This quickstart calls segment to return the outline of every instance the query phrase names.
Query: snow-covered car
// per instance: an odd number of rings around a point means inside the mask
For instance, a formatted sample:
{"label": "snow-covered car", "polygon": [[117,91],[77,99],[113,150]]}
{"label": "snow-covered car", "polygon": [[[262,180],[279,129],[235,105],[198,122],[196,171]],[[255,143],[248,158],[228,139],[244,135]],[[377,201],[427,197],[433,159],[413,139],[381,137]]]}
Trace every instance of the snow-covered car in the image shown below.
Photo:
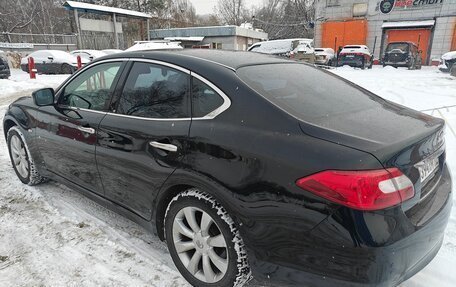
{"label": "snow-covered car", "polygon": [[358,67],[363,69],[368,68],[372,68],[373,62],[373,56],[369,49],[366,45],[345,45],[338,55],[338,59],[337,66],[342,66],[347,65],[353,67]]}
{"label": "snow-covered car", "polygon": [[[33,57],[36,69],[38,73],[45,74],[71,74],[77,70],[77,57],[66,52],[58,50],[40,50],[36,51],[21,59],[21,69],[26,72],[30,71],[29,70],[28,63],[28,58]],[[83,65],[91,61],[85,59],[81,59]]]}
{"label": "snow-covered car", "polygon": [[130,51],[142,51],[161,50],[180,50],[184,48],[180,45],[180,42],[175,42],[164,40],[158,40],[154,41],[136,41],[134,45],[124,51],[132,52]]}
{"label": "snow-covered car", "polygon": [[83,59],[87,60],[89,62],[97,58],[108,55],[105,52],[97,50],[75,50],[71,52],[70,53],[70,54],[76,56],[80,56],[82,60]]}
{"label": "snow-covered car", "polygon": [[314,49],[312,45],[313,41],[299,41],[297,46],[290,52],[290,58],[292,58],[296,60],[304,61],[312,63],[315,63],[315,56]]}
{"label": "snow-covered car", "polygon": [[105,50],[100,50],[103,52],[108,55],[119,53],[124,51],[123,50],[117,49],[103,49]]}
{"label": "snow-covered car", "polygon": [[315,63],[319,65],[326,65],[331,66],[334,64],[335,54],[334,50],[331,48],[316,48],[314,49],[315,57]]}
{"label": "snow-covered car", "polygon": [[421,55],[418,47],[415,43],[411,42],[392,42],[387,45],[384,54],[382,58],[382,63],[383,67],[387,66],[398,67],[406,67],[410,70],[417,69],[421,69],[422,64]]}
{"label": "snow-covered car", "polygon": [[248,51],[253,52],[272,55],[284,56],[289,57],[293,50],[298,49],[302,52],[309,52],[313,53],[313,39],[299,38],[295,39],[285,39],[275,40],[260,42],[256,43],[249,47]]}
{"label": "snow-covered car", "polygon": [[10,70],[7,59],[3,57],[0,54],[0,79],[8,79],[10,75],[11,75]]}
{"label": "snow-covered car", "polygon": [[450,72],[454,75],[456,75],[456,51],[452,51],[442,55],[440,63],[441,64],[437,67],[443,72]]}

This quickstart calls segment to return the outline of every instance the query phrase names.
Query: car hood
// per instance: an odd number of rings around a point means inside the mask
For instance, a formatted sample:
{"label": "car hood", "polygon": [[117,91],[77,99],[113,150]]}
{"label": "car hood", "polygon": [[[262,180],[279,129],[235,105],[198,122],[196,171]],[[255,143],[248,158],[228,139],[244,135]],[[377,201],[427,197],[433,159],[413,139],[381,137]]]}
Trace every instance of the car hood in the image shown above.
{"label": "car hood", "polygon": [[[379,98],[377,105],[370,108],[348,113],[342,113],[318,119],[318,122],[305,122],[301,121],[300,125],[303,132],[311,136],[367,152],[375,156],[380,162],[385,163],[419,141],[436,134],[443,129],[444,121],[425,114],[387,101]],[[427,147],[426,150],[418,150],[421,154],[418,158],[425,157],[425,153],[431,153],[439,147],[442,139],[436,140],[435,147]]]}

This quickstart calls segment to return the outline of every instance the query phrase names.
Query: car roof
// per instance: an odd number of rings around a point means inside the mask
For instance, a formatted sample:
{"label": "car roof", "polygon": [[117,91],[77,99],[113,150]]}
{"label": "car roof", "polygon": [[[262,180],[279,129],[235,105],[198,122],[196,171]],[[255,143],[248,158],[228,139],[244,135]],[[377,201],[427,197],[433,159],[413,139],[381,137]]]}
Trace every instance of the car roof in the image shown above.
{"label": "car roof", "polygon": [[413,42],[409,41],[395,41],[397,42],[392,42],[388,43],[388,45],[393,44],[409,44],[415,46],[416,46],[418,45]]}
{"label": "car roof", "polygon": [[141,58],[162,61],[178,65],[185,68],[192,70],[197,67],[200,68],[202,64],[223,66],[232,70],[236,70],[241,67],[255,65],[296,62],[282,58],[258,53],[239,51],[233,51],[205,49],[183,49],[185,50],[165,51],[147,51],[123,52],[106,56],[101,59],[126,58]]}

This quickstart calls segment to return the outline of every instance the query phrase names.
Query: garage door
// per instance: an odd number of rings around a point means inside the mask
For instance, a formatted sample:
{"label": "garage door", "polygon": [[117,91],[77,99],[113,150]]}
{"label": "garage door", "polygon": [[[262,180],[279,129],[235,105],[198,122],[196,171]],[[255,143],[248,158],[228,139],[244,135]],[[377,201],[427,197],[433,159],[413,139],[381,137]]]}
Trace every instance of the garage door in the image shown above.
{"label": "garage door", "polygon": [[342,22],[331,21],[323,23],[322,28],[322,47],[328,48],[332,48],[336,51],[339,46],[349,45],[351,44],[356,45],[366,45],[367,27],[367,20],[352,20],[350,21],[340,21]]}
{"label": "garage door", "polygon": [[407,41],[412,42],[420,46],[418,47],[422,52],[422,63],[427,64],[427,58],[429,50],[430,39],[431,33],[431,28],[417,28],[415,29],[388,29],[386,32],[386,43],[402,41]]}

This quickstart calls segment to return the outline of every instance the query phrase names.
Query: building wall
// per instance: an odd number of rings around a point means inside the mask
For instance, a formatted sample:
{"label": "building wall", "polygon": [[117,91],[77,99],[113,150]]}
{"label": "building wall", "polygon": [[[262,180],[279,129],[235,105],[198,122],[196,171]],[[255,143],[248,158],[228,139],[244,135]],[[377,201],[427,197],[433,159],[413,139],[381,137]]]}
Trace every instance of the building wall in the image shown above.
{"label": "building wall", "polygon": [[215,36],[211,36],[209,37],[205,37],[201,43],[201,44],[198,45],[212,44],[213,43],[221,43],[222,45],[222,49],[229,50],[234,50],[235,48],[235,36],[221,36],[217,37]]}
{"label": "building wall", "polygon": [[[322,43],[322,23],[326,21],[339,21],[353,19],[362,19],[364,18],[368,20],[368,29],[366,42],[371,50],[375,50],[374,57],[380,58],[383,33],[382,25],[384,22],[399,21],[436,20],[435,24],[432,31],[431,39],[430,59],[439,59],[442,54],[450,50],[456,24],[456,0],[443,0],[442,4],[432,5],[428,7],[412,8],[407,9],[396,7],[388,14],[381,13],[378,8],[380,1],[340,0],[318,0],[316,6],[316,17],[317,21],[315,29],[315,45],[319,47]],[[362,17],[353,17],[353,5],[356,3],[367,3],[368,7],[366,15]]]}

